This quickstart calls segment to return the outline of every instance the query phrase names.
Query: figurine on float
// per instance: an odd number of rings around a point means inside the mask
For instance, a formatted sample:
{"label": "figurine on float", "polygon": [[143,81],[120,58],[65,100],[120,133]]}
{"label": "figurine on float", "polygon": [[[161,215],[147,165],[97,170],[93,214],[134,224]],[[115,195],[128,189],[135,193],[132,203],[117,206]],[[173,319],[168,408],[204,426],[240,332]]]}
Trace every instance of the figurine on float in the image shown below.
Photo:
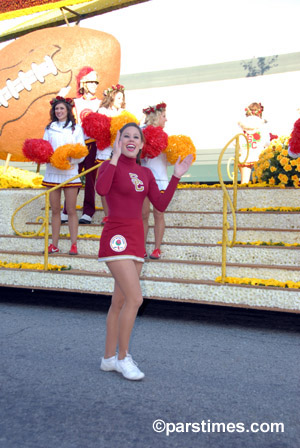
{"label": "figurine on float", "polygon": [[270,144],[271,136],[268,130],[267,121],[261,117],[264,109],[261,103],[254,102],[245,108],[245,117],[241,119],[238,123],[246,137],[249,143],[249,153],[247,158],[247,143],[243,144],[241,150],[239,160],[239,168],[241,176],[241,185],[250,182],[251,172],[254,166],[254,163],[258,161],[260,153]]}

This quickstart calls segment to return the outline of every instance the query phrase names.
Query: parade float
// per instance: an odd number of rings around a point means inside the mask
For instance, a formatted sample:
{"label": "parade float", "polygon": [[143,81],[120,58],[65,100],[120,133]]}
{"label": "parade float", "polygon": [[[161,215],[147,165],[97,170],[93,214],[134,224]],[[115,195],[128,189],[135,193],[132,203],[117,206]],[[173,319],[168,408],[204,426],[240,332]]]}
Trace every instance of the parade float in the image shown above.
{"label": "parade float", "polygon": [[[221,176],[218,185],[180,184],[166,213],[166,230],[162,247],[163,257],[158,261],[146,261],[142,274],[143,294],[146,298],[279,311],[300,312],[299,288],[300,258],[299,182],[300,172],[300,158],[290,158],[288,151],[289,135],[271,142],[256,165],[253,183],[237,187],[237,169],[233,184],[225,186]],[[41,187],[42,175],[25,170],[18,170],[8,165],[10,161],[28,161],[22,150],[25,139],[41,138],[48,115],[50,98],[66,90],[71,98],[76,95],[75,73],[84,65],[92,64],[100,75],[100,90],[119,81],[120,63],[120,46],[113,36],[87,29],[75,27],[59,28],[55,27],[28,33],[0,51],[4,69],[0,73],[0,108],[1,115],[0,158],[6,161],[0,172],[0,193],[2,208],[0,218],[0,286],[36,290],[71,291],[99,295],[111,295],[113,281],[104,263],[97,263],[97,252],[101,235],[103,211],[98,197],[94,224],[79,226],[79,255],[71,259],[68,255],[68,233],[61,234],[61,252],[46,259],[43,253],[45,237],[45,198]],[[185,153],[188,142],[185,136],[170,136],[164,149],[167,153],[169,162],[174,164],[174,143]],[[147,245],[152,249],[154,243],[153,222],[151,222]],[[83,197],[82,189],[78,197],[78,211],[80,214]],[[30,199],[31,203],[15,214],[16,210]],[[112,126],[112,134],[116,134],[117,126]],[[239,144],[236,138],[236,159]],[[226,144],[220,158],[225,154]]]}

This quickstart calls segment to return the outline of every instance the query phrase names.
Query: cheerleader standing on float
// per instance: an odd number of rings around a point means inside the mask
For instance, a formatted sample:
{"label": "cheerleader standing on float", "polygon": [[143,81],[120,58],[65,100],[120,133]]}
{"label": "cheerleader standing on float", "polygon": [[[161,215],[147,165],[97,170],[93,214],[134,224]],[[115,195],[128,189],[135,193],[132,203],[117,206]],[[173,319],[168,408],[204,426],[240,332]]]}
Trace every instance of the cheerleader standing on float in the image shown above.
{"label": "cheerleader standing on float", "polygon": [[[125,99],[125,87],[120,84],[110,87],[103,92],[103,99],[101,103],[101,106],[97,113],[105,115],[108,117],[113,117],[119,114],[124,110],[126,106]],[[101,150],[97,149],[96,159],[96,163],[100,163],[102,161],[111,159],[112,146],[108,146],[108,147]],[[101,196],[101,202],[103,207],[104,213],[104,217],[101,224],[105,224],[108,211],[107,204],[105,198]]]}
{"label": "cheerleader standing on float", "polygon": [[[81,125],[85,116],[92,112],[97,112],[100,106],[100,100],[96,96],[96,91],[99,83],[97,72],[92,67],[84,66],[80,70],[76,77],[78,97],[74,99],[74,107],[73,112],[77,123]],[[95,191],[96,169],[86,174],[85,179],[83,206],[82,216],[79,220],[79,224],[91,224],[93,216],[95,212]],[[85,142],[89,152],[87,156],[79,167],[79,172],[92,168],[95,164],[96,150],[96,144],[94,140],[85,135]],[[68,222],[68,216],[65,205],[61,215],[62,224]]]}
{"label": "cheerleader standing on float", "polygon": [[[84,146],[85,145],[84,136],[81,126],[75,123],[75,118],[72,111],[73,103],[73,99],[65,99],[61,97],[57,97],[50,102],[51,106],[50,113],[51,122],[47,125],[43,139],[50,143],[54,151],[59,147],[68,144],[74,144],[79,143]],[[78,220],[76,210],[76,205],[78,189],[82,185],[79,179],[75,179],[63,187],[56,190],[50,193],[50,203],[52,215],[52,244],[49,245],[48,250],[49,254],[59,252],[58,245],[61,221],[60,213],[61,201],[61,190],[64,190],[67,211],[68,213],[68,223],[71,241],[71,248],[69,252],[70,255],[77,255],[77,246]],[[55,186],[70,179],[78,174],[78,164],[84,160],[84,157],[78,159],[70,158],[71,168],[66,170],[59,169],[47,162],[46,169],[42,185],[50,188]]]}
{"label": "cheerleader standing on float", "polygon": [[[148,167],[152,172],[159,189],[163,193],[168,185],[167,165],[168,165],[166,154],[163,152],[156,157],[152,158],[145,157],[141,161],[142,166]],[[160,249],[165,230],[165,222],[164,213],[153,207],[154,225],[154,229],[155,247],[150,256],[151,259],[159,259],[161,256],[161,251]],[[163,129],[167,121],[166,112],[166,103],[161,103],[142,110],[145,115],[145,127],[151,125],[155,127],[159,126]],[[142,212],[143,218],[145,245],[145,249],[148,234],[150,210],[150,202],[148,198],[145,198]],[[147,258],[147,252],[145,252],[144,257]]]}
{"label": "cheerleader standing on float", "polygon": [[243,144],[239,159],[239,167],[241,175],[241,185],[249,182],[254,163],[258,161],[260,153],[270,144],[270,135],[267,129],[266,122],[262,117],[262,113],[265,108],[259,103],[252,103],[245,109],[246,117],[240,120],[238,124],[242,129],[249,143],[249,154],[247,160],[245,160],[247,155],[247,145]]}
{"label": "cheerleader standing on float", "polygon": [[118,371],[128,380],[141,380],[145,375],[139,369],[129,353],[129,343],[132,330],[138,310],[143,300],[139,278],[144,260],[144,239],[142,215],[142,208],[144,200],[147,196],[158,210],[164,211],[171,200],[181,176],[189,169],[194,156],[188,155],[181,163],[179,158],[174,167],[174,173],[164,194],[161,194],[151,171],[137,163],[144,141],[143,133],[137,123],[128,123],[118,132],[114,145],[111,161],[105,161],[100,168],[96,185],[96,192],[106,197],[109,210],[108,218],[101,236],[99,255],[99,261],[105,261],[115,281],[111,305],[108,312],[105,354],[101,361],[100,369],[104,371]]}

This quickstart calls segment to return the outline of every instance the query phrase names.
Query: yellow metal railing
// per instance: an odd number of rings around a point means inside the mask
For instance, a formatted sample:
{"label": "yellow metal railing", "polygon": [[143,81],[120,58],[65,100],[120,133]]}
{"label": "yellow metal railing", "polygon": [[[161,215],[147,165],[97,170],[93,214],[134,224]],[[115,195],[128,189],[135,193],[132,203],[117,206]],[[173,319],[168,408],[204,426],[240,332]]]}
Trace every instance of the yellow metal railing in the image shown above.
{"label": "yellow metal railing", "polygon": [[[226,263],[227,247],[233,247],[235,243],[236,239],[236,219],[237,197],[238,168],[240,150],[240,137],[245,138],[247,146],[247,152],[245,160],[240,163],[244,163],[248,159],[249,151],[249,142],[244,134],[237,134],[228,142],[221,152],[218,161],[218,173],[219,179],[223,192],[223,221],[222,244],[222,269],[221,282],[224,283],[226,275]],[[226,187],[223,180],[221,169],[221,165],[223,156],[228,147],[235,142],[235,146],[234,169],[233,174],[229,176],[233,181],[233,201],[230,197]],[[232,213],[233,223],[233,236],[231,241],[229,241],[228,236],[228,230],[230,229],[230,225],[227,219],[228,205],[229,204]],[[226,169],[228,170],[228,164]],[[228,176],[230,174],[228,171]]]}
{"label": "yellow metal railing", "polygon": [[[44,252],[44,270],[47,271],[48,269],[48,253],[49,231],[49,221],[50,193],[62,187],[71,181],[83,176],[88,173],[100,167],[102,163],[101,162],[89,169],[83,172],[52,188],[42,192],[42,193],[27,201],[17,208],[13,214],[11,220],[11,225],[15,233],[21,237],[30,238],[40,235],[43,229],[45,229]],[[16,229],[14,223],[15,216],[24,206],[45,195],[45,217],[39,215],[36,219],[37,223],[41,221],[41,225],[39,229],[35,232],[29,235],[21,232]]]}

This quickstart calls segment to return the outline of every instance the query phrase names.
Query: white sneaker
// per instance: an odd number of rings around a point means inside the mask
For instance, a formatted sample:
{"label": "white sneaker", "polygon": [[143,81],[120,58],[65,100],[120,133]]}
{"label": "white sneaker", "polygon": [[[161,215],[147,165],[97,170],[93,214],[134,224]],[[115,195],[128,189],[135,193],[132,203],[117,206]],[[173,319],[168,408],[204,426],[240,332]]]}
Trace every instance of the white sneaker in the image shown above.
{"label": "white sneaker", "polygon": [[63,213],[62,211],[61,214],[61,223],[64,224],[62,223],[67,223],[68,221],[68,215]]}
{"label": "white sneaker", "polygon": [[79,220],[79,224],[91,224],[92,220],[92,218],[86,214],[83,214]]}
{"label": "white sneaker", "polygon": [[117,359],[116,361],[117,367],[118,365],[119,370],[126,379],[133,380],[140,380],[144,378],[145,374],[139,370],[138,366],[137,368],[137,363],[133,360],[131,355],[127,354],[125,358],[121,360]]}
{"label": "white sneaker", "polygon": [[103,371],[116,371],[120,373],[121,373],[121,371],[117,364],[117,355],[114,356],[109,358],[105,358],[103,356],[101,360],[100,369]]}

